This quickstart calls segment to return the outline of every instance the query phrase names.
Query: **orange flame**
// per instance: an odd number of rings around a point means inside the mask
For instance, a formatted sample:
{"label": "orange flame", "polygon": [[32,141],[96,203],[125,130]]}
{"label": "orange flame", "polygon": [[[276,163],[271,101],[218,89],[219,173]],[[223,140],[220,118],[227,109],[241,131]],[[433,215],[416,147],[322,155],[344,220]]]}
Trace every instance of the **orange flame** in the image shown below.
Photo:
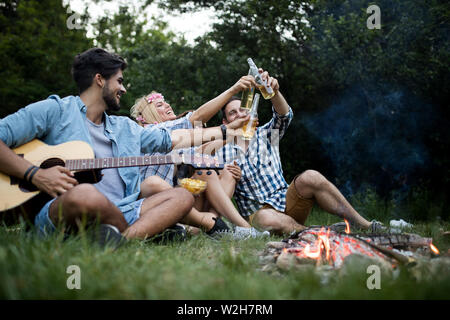
{"label": "orange flame", "polygon": [[321,241],[321,245],[323,245],[325,249],[326,253],[326,257],[327,261],[329,260],[330,256],[330,247],[329,238],[326,236],[319,236],[319,237]]}
{"label": "orange flame", "polygon": [[324,228],[322,228],[319,233],[318,238],[314,244],[315,250],[312,250],[310,245],[309,244],[305,247],[304,251],[304,255],[309,258],[314,259],[318,259],[321,257],[322,253],[322,246],[325,250],[326,260],[329,261],[330,259],[330,251],[331,247],[329,239],[329,235],[330,231],[329,228],[326,234]]}
{"label": "orange flame", "polygon": [[434,253],[438,255],[439,255],[439,251],[431,242],[430,244],[430,248],[432,251]]}
{"label": "orange flame", "polygon": [[350,226],[347,220],[345,219],[344,219],[346,226],[345,233],[348,234],[350,233]]}
{"label": "orange flame", "polygon": [[314,259],[318,259],[321,255],[321,252],[320,239],[319,241],[319,245],[316,250],[311,251],[309,243],[306,247],[305,246],[304,253],[308,258]]}

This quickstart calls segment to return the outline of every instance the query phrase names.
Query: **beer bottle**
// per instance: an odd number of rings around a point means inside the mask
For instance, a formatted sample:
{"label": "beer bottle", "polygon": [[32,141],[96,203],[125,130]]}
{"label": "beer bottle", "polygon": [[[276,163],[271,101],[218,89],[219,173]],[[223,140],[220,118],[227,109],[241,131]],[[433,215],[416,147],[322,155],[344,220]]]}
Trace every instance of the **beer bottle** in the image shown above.
{"label": "beer bottle", "polygon": [[275,93],[271,87],[267,84],[267,79],[263,80],[260,74],[256,65],[251,58],[247,59],[250,69],[248,74],[254,77],[260,91],[264,99],[271,99],[275,94]]}
{"label": "beer bottle", "polygon": [[[247,89],[242,92],[241,103],[240,108],[242,109],[246,109],[249,113],[249,111],[251,108],[253,100],[253,97],[255,92],[255,88],[251,87],[250,89]],[[252,69],[251,71],[250,69],[248,74],[251,75]]]}
{"label": "beer bottle", "polygon": [[250,117],[248,121],[243,125],[243,134],[242,136],[244,140],[251,140],[255,134],[258,115],[257,111],[258,107],[260,94],[256,93],[254,97],[250,113]]}

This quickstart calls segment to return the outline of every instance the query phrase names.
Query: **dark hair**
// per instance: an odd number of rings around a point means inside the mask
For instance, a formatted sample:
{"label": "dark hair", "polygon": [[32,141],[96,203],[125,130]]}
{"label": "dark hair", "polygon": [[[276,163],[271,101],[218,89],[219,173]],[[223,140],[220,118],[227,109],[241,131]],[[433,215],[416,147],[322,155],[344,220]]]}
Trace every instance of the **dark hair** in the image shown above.
{"label": "dark hair", "polygon": [[233,101],[238,100],[239,100],[240,102],[241,98],[237,96],[232,96],[224,105],[221,109],[221,115],[222,119],[226,119],[227,120],[225,112],[225,109],[228,104]]}
{"label": "dark hair", "polygon": [[126,61],[121,57],[113,53],[110,53],[103,49],[99,48],[92,48],[78,55],[76,55],[72,66],[72,75],[78,87],[80,94],[90,87],[95,75],[98,73],[107,80],[119,71],[119,69],[123,71],[127,66]]}

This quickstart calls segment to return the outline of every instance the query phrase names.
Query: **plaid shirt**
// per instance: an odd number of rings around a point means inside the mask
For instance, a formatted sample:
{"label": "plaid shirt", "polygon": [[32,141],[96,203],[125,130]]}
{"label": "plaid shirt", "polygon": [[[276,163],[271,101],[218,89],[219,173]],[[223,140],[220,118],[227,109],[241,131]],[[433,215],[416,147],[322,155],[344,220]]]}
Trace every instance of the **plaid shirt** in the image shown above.
{"label": "plaid shirt", "polygon": [[218,153],[218,157],[223,156],[224,163],[232,163],[234,159],[241,168],[242,174],[241,180],[237,183],[234,196],[240,213],[244,217],[250,215],[259,209],[265,204],[269,204],[279,211],[284,212],[286,203],[286,194],[288,187],[283,175],[279,151],[279,139],[283,136],[293,117],[292,109],[285,115],[278,115],[273,108],[273,118],[266,124],[258,128],[254,137],[251,141],[246,154],[241,146],[234,144],[226,144]]}
{"label": "plaid shirt", "polygon": [[[141,168],[141,176],[142,180],[151,176],[159,176],[173,186],[174,166],[173,164],[169,164],[165,165],[154,165]],[[186,116],[178,119],[159,123],[158,124],[150,125],[147,127],[165,128],[170,132],[177,129],[191,129],[193,128],[192,124],[189,120],[193,112],[189,112]],[[183,150],[185,154],[192,152],[192,148],[187,148]],[[151,155],[167,155],[160,153],[154,153]],[[179,149],[177,149],[178,154]]]}

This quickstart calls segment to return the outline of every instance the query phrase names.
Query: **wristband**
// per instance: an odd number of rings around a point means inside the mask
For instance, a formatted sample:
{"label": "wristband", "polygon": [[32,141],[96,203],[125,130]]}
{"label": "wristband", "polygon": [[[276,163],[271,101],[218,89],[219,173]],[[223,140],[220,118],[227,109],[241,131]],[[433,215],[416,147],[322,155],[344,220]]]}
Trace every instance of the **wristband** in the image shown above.
{"label": "wristband", "polygon": [[226,141],[226,134],[227,128],[225,124],[221,124],[220,127],[222,131],[222,140],[225,141]]}
{"label": "wristband", "polygon": [[30,172],[31,171],[35,168],[37,168],[37,167],[33,165],[29,167],[24,174],[24,178],[22,179],[27,180],[27,177]]}
{"label": "wristband", "polygon": [[28,180],[29,183],[32,183],[32,179],[36,172],[40,169],[39,167],[35,167],[31,172],[27,180]]}

